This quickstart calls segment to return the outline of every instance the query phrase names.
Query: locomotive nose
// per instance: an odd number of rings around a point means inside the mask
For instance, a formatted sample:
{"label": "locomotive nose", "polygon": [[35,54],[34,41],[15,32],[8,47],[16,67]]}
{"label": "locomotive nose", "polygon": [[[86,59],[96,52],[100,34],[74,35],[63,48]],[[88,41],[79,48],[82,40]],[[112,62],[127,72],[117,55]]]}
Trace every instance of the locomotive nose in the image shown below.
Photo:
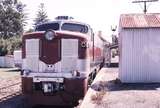
{"label": "locomotive nose", "polygon": [[[59,32],[51,30],[47,30],[46,32],[37,32],[30,34],[24,38],[25,42],[25,44],[23,48],[23,58],[25,58],[26,63],[23,65],[26,68],[32,71],[47,72],[71,72],[75,70],[79,70],[77,71],[83,70],[81,69],[86,67],[81,65],[85,63],[83,63],[88,56],[88,47],[87,39],[81,36],[82,35],[78,33],[68,32]],[[28,65],[25,66],[25,64],[26,64]]]}

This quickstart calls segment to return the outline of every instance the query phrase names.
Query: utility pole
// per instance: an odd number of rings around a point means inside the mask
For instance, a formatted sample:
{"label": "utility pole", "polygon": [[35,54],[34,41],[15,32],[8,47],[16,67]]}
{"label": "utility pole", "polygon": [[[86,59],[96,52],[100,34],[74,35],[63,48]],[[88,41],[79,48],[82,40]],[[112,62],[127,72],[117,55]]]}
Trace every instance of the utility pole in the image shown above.
{"label": "utility pole", "polygon": [[114,45],[118,44],[118,39],[116,34],[115,33],[115,32],[117,28],[117,26],[115,25],[110,27],[112,28],[111,29],[113,33],[112,34],[112,44]]}
{"label": "utility pole", "polygon": [[132,3],[144,3],[144,10],[143,11],[145,15],[147,12],[147,3],[150,2],[157,2],[159,0],[135,0],[137,1],[132,1]]}

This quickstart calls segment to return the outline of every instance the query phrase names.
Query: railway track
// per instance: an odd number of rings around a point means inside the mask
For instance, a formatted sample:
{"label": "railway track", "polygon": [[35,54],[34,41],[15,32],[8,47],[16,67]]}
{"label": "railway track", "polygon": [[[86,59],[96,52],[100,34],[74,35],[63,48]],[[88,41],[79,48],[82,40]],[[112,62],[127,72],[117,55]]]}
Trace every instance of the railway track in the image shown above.
{"label": "railway track", "polygon": [[0,102],[1,102],[8,99],[21,94],[21,82],[15,82],[13,80],[11,84],[8,84],[6,81],[6,86],[1,87],[0,90]]}

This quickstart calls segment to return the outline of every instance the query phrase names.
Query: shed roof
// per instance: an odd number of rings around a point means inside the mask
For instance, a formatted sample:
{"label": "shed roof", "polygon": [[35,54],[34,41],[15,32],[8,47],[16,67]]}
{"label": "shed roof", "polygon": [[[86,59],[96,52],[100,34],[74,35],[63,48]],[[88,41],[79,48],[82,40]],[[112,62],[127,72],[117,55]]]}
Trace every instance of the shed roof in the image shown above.
{"label": "shed roof", "polygon": [[160,27],[160,13],[153,13],[149,14],[122,14],[120,17],[120,26],[123,28],[155,28]]}

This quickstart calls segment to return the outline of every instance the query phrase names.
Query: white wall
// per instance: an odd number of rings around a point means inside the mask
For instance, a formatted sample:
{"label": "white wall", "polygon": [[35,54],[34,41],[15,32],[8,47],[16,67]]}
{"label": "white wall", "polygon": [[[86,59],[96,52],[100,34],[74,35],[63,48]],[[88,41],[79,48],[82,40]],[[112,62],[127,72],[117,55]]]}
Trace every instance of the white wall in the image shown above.
{"label": "white wall", "polygon": [[122,82],[130,82],[128,83],[137,82],[145,82],[143,83],[150,82],[160,82],[160,28],[152,28],[148,29],[121,29],[120,34],[120,62],[119,77]]}
{"label": "white wall", "polygon": [[9,67],[14,67],[14,59],[12,55],[8,56],[0,56],[0,67],[6,67],[11,68]]}

